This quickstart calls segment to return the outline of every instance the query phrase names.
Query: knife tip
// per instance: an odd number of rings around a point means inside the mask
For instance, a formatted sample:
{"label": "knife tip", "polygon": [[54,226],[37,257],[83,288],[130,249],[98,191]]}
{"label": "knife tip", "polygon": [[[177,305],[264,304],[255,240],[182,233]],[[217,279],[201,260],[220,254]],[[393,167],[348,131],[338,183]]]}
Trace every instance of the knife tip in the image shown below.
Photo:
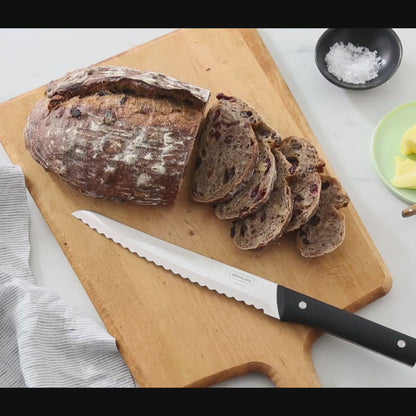
{"label": "knife tip", "polygon": [[84,220],[82,219],[86,216],[84,215],[90,211],[87,210],[78,210],[71,213],[71,215],[80,220]]}

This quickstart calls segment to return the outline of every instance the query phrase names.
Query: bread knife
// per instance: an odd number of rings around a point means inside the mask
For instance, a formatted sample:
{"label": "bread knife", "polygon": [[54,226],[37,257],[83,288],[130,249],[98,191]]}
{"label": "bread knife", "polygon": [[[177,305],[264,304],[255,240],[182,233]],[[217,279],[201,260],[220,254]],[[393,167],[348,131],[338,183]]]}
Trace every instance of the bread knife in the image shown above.
{"label": "bread knife", "polygon": [[258,276],[159,239],[93,211],[79,210],[71,214],[94,230],[141,257],[191,281],[226,296],[253,306],[271,317],[284,321],[306,325],[318,329],[376,352],[410,366],[414,366],[416,359],[416,339],[364,318]]}

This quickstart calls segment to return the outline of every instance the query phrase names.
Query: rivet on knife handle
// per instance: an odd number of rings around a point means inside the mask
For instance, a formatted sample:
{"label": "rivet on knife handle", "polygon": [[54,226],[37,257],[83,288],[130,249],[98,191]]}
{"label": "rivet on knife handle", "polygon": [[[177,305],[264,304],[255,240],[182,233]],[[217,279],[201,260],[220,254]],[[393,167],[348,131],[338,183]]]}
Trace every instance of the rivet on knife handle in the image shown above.
{"label": "rivet on knife handle", "polygon": [[366,319],[357,315],[335,307],[287,288],[279,285],[277,292],[277,302],[281,321],[295,322],[303,324],[323,330],[329,333],[377,352],[411,366],[415,365],[416,359],[416,339]]}

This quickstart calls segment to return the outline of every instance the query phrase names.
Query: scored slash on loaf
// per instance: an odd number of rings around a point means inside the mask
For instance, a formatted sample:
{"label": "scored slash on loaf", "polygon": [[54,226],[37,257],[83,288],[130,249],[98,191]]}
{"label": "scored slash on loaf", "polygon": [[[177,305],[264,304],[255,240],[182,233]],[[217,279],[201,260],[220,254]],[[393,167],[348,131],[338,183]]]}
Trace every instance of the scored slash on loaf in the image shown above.
{"label": "scored slash on loaf", "polygon": [[198,150],[191,188],[191,196],[195,201],[213,205],[218,218],[232,221],[231,236],[237,247],[244,250],[254,250],[272,246],[278,243],[283,234],[293,231],[297,233],[297,247],[303,257],[315,257],[332,252],[343,243],[345,235],[345,215],[338,210],[348,205],[349,199],[339,182],[334,178],[324,174],[325,163],[320,157],[315,147],[307,139],[293,136],[282,139],[279,134],[265,123],[255,109],[238,97],[227,96],[221,93],[217,95],[217,101],[209,110],[198,143]]}

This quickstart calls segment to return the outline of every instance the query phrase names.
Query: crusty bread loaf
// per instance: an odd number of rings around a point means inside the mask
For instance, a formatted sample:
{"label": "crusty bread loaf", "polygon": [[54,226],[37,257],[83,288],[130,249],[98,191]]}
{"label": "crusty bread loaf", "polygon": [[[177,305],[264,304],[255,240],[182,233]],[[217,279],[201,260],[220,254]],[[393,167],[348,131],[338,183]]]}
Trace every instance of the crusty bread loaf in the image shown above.
{"label": "crusty bread loaf", "polygon": [[259,115],[244,101],[236,97],[230,97],[223,94],[218,94],[216,103],[209,109],[198,144],[198,149],[191,190],[191,197],[198,202],[212,204],[229,200],[239,191],[252,176],[258,159],[259,147],[253,127],[261,121]]}
{"label": "crusty bread loaf", "polygon": [[314,215],[298,230],[297,235],[296,244],[302,256],[307,257],[317,257],[331,252],[341,245],[345,237],[345,216],[343,212],[339,211],[341,208],[347,206],[349,202],[349,198],[339,181],[335,178],[327,175],[322,175],[321,181],[322,181],[320,200],[318,207]]}
{"label": "crusty bread loaf", "polygon": [[204,89],[156,72],[143,71],[132,68],[111,66],[97,66],[75,70],[49,84],[44,98],[36,103],[28,119],[24,134],[26,147],[34,159],[47,170],[86,195],[146,205],[165,205],[173,203],[178,193],[210,93]]}
{"label": "crusty bread loaf", "polygon": [[291,163],[290,172],[290,177],[288,180],[291,189],[293,201],[293,211],[291,220],[286,229],[286,233],[297,229],[307,221],[314,213],[318,206],[321,187],[321,178],[319,173],[323,171],[325,163],[320,157],[315,147],[311,142],[304,138],[295,136],[291,136],[282,140],[279,150],[284,154],[287,160]]}
{"label": "crusty bread loaf", "polygon": [[277,151],[275,154],[277,175],[274,184],[274,186],[269,198],[262,208],[250,215],[242,219],[234,220],[231,231],[231,235],[236,245],[241,249],[248,250],[261,249],[273,245],[283,234],[287,225],[290,220],[292,211],[292,200],[290,188],[286,180],[290,166],[283,154]]}

